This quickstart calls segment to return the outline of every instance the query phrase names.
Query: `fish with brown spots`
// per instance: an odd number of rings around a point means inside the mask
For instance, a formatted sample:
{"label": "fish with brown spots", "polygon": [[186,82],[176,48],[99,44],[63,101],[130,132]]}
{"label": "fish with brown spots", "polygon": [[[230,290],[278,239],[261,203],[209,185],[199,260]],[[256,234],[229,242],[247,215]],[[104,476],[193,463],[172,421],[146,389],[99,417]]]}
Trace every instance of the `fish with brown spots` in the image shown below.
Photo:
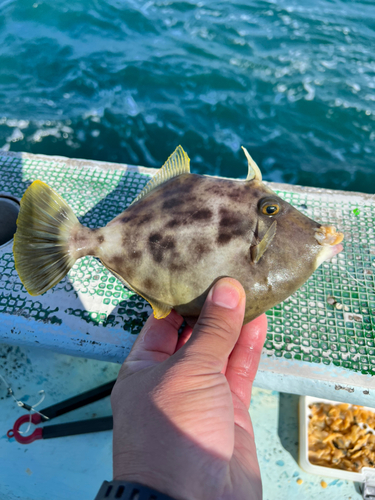
{"label": "fish with brown spots", "polygon": [[16,268],[23,283],[31,295],[39,295],[55,285],[64,277],[77,259],[87,255],[96,256],[123,284],[143,297],[153,306],[155,318],[164,318],[173,309],[192,322],[199,314],[209,290],[215,281],[225,276],[233,277],[242,283],[247,296],[245,322],[249,321],[288,297],[304,283],[321,263],[341,251],[343,235],[330,226],[323,226],[307,217],[279,197],[263,183],[259,168],[244,148],[248,163],[248,175],[245,181],[190,174],[189,159],[180,145],[163,166],[126,210],[102,228],[92,230],[81,225],[71,209],[59,195],[41,181],[35,181],[27,190],[22,198],[17,230],[14,240],[14,253]]}

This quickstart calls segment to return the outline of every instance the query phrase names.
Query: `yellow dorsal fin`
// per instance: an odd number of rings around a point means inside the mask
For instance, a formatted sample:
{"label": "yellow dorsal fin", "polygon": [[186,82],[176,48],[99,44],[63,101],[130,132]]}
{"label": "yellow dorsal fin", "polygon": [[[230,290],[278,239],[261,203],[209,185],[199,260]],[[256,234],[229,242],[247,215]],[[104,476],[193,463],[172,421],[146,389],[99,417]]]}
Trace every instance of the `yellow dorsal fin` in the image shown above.
{"label": "yellow dorsal fin", "polygon": [[269,228],[262,239],[260,243],[255,246],[251,246],[251,257],[254,264],[256,264],[260,259],[268,248],[272,241],[276,233],[277,221],[275,220]]}
{"label": "yellow dorsal fin", "polygon": [[260,170],[258,166],[252,158],[245,147],[242,146],[242,148],[248,161],[248,174],[246,180],[247,181],[253,180],[255,179],[261,181],[262,181],[262,175]]}
{"label": "yellow dorsal fin", "polygon": [[156,187],[173,178],[179,175],[186,173],[190,173],[190,159],[181,146],[178,146],[158,172],[155,175],[146,185],[139,195],[133,200],[132,204],[140,200]]}

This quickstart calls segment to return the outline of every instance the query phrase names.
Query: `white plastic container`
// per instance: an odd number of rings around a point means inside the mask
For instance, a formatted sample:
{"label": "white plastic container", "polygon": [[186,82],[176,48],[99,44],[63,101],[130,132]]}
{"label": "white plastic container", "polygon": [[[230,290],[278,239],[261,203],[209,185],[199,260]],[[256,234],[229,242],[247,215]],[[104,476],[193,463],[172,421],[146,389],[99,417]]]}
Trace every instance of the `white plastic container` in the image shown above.
{"label": "white plastic container", "polygon": [[[314,465],[309,461],[308,454],[308,433],[309,417],[311,413],[309,406],[314,403],[326,403],[336,405],[341,402],[306,396],[301,396],[299,402],[299,464],[302,469],[309,473],[340,479],[364,483],[366,484],[363,490],[363,498],[374,498],[375,492],[375,468],[371,468],[365,467],[358,473],[327,467]],[[363,407],[366,410],[375,413],[375,408]]]}

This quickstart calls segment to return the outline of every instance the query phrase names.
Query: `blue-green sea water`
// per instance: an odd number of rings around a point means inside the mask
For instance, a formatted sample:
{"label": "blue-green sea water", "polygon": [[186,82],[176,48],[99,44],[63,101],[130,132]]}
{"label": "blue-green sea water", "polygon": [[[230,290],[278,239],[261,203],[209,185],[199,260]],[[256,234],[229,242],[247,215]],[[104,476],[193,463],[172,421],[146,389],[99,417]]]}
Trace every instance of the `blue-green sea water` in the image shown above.
{"label": "blue-green sea water", "polygon": [[322,187],[369,192],[375,191],[375,2],[371,0],[354,1],[342,0],[180,0],[73,0],[0,0],[0,149],[58,155],[159,167],[179,143],[183,146],[191,158],[193,172],[244,178],[247,168],[241,145],[246,146],[260,167],[266,180]]}

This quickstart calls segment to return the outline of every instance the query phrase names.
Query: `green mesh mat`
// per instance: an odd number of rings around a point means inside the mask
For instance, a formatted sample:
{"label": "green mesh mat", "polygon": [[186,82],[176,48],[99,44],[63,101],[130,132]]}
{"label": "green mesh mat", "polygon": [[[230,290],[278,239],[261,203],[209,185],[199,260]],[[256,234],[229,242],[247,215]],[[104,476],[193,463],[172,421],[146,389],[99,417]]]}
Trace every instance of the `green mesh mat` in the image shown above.
{"label": "green mesh mat", "polygon": [[[92,228],[105,225],[126,207],[143,188],[151,175],[122,170],[67,166],[64,162],[15,158],[0,156],[0,192],[7,192],[20,198],[29,185],[36,179],[40,179],[47,183],[64,197],[82,223]],[[96,258],[85,257],[76,262],[66,278],[53,288],[53,293],[62,290],[74,294],[81,301],[75,301],[75,306],[65,308],[64,313],[95,325],[114,326],[121,325],[122,329],[134,334],[138,333],[151,311],[147,303],[135,293],[125,288]],[[57,312],[61,307],[52,307],[43,300],[46,296],[32,297],[25,290],[14,267],[14,261],[11,246],[7,246],[5,251],[0,253],[0,314],[5,313],[30,317],[55,324],[61,324],[63,320]],[[74,307],[81,302],[84,307]],[[114,312],[107,311],[115,306]]]}
{"label": "green mesh mat", "polygon": [[[344,251],[328,263],[324,263],[297,293],[268,312],[269,327],[265,348],[266,355],[315,363],[332,364],[365,374],[375,374],[375,290],[374,285],[375,263],[375,221],[374,200],[356,193],[331,192],[291,186],[270,184],[280,196],[310,217],[322,223],[331,223],[345,234]],[[144,300],[127,289],[92,257],[86,257],[77,262],[64,280],[42,297],[29,297],[15,271],[11,245],[0,251],[0,313],[34,319],[41,322],[60,325],[75,318],[79,322],[87,323],[87,327],[104,326],[113,330],[114,336],[121,332],[138,333],[151,310]],[[10,193],[20,198],[30,183],[38,178],[49,184],[61,194],[72,207],[82,223],[90,227],[103,226],[126,208],[150,178],[151,171],[121,167],[67,161],[29,155],[15,156],[0,153],[0,192]],[[70,295],[80,300],[65,300]]]}
{"label": "green mesh mat", "polygon": [[325,191],[311,193],[278,191],[279,195],[314,220],[335,225],[345,235],[344,250],[329,262],[323,263],[297,292],[267,313],[269,321],[269,329],[265,346],[266,350],[278,357],[292,358],[315,363],[332,364],[370,375],[375,374],[375,289],[374,285],[375,265],[375,216],[374,205],[359,196]]}

